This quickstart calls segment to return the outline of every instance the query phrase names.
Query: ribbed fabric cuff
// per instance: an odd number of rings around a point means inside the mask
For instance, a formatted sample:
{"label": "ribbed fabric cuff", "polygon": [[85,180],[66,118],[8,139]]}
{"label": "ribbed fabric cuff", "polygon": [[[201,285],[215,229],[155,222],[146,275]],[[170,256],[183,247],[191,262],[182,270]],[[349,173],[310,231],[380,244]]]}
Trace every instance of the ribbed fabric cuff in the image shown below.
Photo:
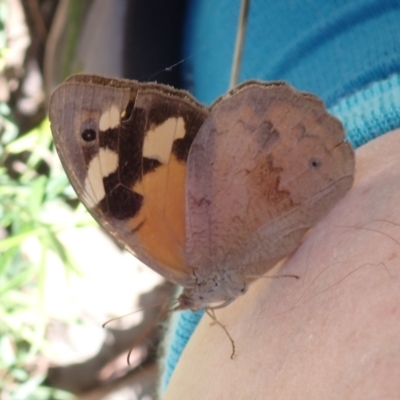
{"label": "ribbed fabric cuff", "polygon": [[205,311],[201,310],[197,312],[185,311],[177,312],[172,316],[165,339],[165,352],[162,375],[160,385],[160,393],[163,393],[168,385],[169,381],[185,347],[197,325]]}
{"label": "ribbed fabric cuff", "polygon": [[354,148],[357,148],[371,140],[387,132],[400,127],[400,74],[395,74],[388,78],[388,79],[373,83],[367,88],[352,95],[342,99],[329,109],[329,112],[341,120],[344,125],[348,139]]}

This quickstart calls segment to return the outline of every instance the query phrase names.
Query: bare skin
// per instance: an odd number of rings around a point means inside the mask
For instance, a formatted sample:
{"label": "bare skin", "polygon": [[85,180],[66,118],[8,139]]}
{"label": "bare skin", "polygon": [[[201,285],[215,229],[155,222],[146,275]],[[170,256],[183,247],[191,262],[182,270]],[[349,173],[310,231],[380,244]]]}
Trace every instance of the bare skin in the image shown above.
{"label": "bare skin", "polygon": [[353,188],[331,213],[312,230],[297,251],[285,262],[275,268],[270,274],[298,274],[300,279],[260,279],[252,285],[247,293],[227,307],[215,312],[217,319],[226,326],[236,345],[235,359],[230,359],[231,345],[225,333],[206,315],[201,321],[186,348],[169,385],[165,399],[354,399],[400,399],[400,129],[388,133],[361,147],[356,153],[356,179]]}

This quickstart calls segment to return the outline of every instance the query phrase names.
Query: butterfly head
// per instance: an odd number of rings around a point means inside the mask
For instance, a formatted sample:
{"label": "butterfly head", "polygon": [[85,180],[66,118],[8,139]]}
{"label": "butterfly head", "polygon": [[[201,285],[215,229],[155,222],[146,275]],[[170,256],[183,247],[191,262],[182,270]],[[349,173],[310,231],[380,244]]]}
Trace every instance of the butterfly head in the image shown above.
{"label": "butterfly head", "polygon": [[184,310],[188,309],[194,311],[204,308],[214,309],[217,308],[221,308],[229,304],[239,296],[245,293],[247,289],[247,286],[239,275],[235,273],[224,273],[226,274],[217,275],[209,279],[202,281],[197,280],[196,284],[190,287],[186,287],[178,299],[179,304],[175,310]]}

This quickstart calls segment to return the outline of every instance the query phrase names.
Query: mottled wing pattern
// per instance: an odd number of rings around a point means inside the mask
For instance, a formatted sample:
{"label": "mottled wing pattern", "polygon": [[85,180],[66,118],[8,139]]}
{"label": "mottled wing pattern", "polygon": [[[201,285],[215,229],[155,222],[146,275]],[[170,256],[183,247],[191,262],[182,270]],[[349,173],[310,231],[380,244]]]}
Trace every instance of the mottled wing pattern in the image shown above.
{"label": "mottled wing pattern", "polygon": [[79,197],[95,218],[115,239],[149,266],[171,281],[182,284],[187,283],[189,274],[185,262],[185,185],[186,163],[190,146],[201,125],[208,114],[208,110],[195,101],[189,94],[163,85],[143,84],[133,81],[112,79],[90,75],[74,75],[57,88],[50,101],[50,120],[56,147],[68,176]]}
{"label": "mottled wing pattern", "polygon": [[196,276],[207,277],[214,270],[233,270],[240,271],[251,280],[261,275],[296,248],[307,230],[333,207],[352,185],[354,169],[354,158],[351,146],[344,141],[344,131],[339,121],[327,113],[322,102],[313,95],[297,92],[285,83],[246,82],[218,101],[211,108],[211,113],[196,136],[189,154],[187,190],[186,255],[187,263],[196,269]]}

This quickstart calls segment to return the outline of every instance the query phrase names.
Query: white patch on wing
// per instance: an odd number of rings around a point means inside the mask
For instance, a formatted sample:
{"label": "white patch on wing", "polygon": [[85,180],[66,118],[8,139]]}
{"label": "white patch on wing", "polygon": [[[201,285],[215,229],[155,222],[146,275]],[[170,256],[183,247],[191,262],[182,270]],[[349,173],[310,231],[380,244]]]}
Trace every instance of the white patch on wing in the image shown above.
{"label": "white patch on wing", "polygon": [[86,201],[89,207],[94,207],[104,198],[106,193],[104,188],[103,179],[118,169],[118,154],[115,152],[107,148],[100,148],[99,155],[92,159],[89,165],[87,175],[85,182]]}
{"label": "white patch on wing", "polygon": [[103,179],[100,164],[100,160],[99,156],[97,156],[91,160],[88,167],[87,176],[85,182],[85,190],[88,196],[93,204],[88,204],[89,207],[93,207],[97,205],[105,196],[105,191],[103,183]]}
{"label": "white patch on wing", "polygon": [[177,118],[169,118],[162,124],[146,132],[143,147],[143,157],[145,157],[157,160],[162,164],[167,164],[169,161],[173,143],[176,139],[183,138],[185,135],[185,125],[183,117]]}
{"label": "white patch on wing", "polygon": [[99,120],[99,129],[104,132],[105,131],[109,129],[112,129],[116,127],[120,124],[121,118],[121,114],[119,109],[114,105],[112,105],[108,110],[104,111]]}
{"label": "white patch on wing", "polygon": [[118,166],[119,158],[117,153],[113,151],[108,148],[100,148],[99,150],[99,154],[100,164],[102,176],[103,178],[106,177],[117,170]]}

